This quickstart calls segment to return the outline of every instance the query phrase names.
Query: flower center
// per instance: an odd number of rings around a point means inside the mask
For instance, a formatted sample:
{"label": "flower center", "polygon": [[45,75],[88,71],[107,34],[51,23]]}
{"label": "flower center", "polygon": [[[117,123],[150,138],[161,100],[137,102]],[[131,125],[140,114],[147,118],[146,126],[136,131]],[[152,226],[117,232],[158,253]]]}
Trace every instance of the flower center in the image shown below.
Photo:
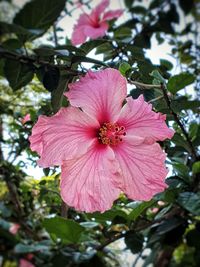
{"label": "flower center", "polygon": [[119,126],[118,124],[108,123],[104,123],[99,130],[98,134],[98,138],[101,143],[107,145],[116,145],[123,141],[122,137],[126,135],[125,128],[124,126]]}

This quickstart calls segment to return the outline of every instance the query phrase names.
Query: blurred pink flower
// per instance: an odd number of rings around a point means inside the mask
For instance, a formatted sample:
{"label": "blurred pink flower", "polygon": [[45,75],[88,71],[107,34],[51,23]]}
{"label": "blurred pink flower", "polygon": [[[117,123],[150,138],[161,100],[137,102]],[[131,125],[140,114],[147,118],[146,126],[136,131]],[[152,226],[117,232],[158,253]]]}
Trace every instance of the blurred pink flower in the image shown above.
{"label": "blurred pink flower", "polygon": [[24,124],[32,119],[31,118],[31,117],[29,113],[27,114],[21,119],[21,123]]}
{"label": "blurred pink flower", "polygon": [[[169,129],[165,123],[166,116],[152,111],[152,106],[144,101],[142,96],[135,100],[130,97],[126,98],[127,90],[127,84],[126,80],[117,70],[108,68],[97,72],[93,72],[89,71],[87,75],[76,82],[69,85],[69,92],[65,93],[69,100],[72,106],[67,108],[61,108],[59,112],[52,117],[40,116],[38,121],[32,130],[32,134],[30,138],[31,148],[33,151],[37,151],[40,156],[38,164],[45,168],[54,165],[61,165],[61,195],[63,199],[69,206],[73,206],[78,210],[90,212],[98,211],[102,212],[112,207],[113,201],[117,199],[122,190],[130,199],[139,200],[147,200],[151,199],[153,195],[164,190],[167,187],[164,181],[167,174],[165,166],[165,154],[156,142],[164,140],[173,136],[174,131]],[[125,99],[127,104],[123,105]]]}
{"label": "blurred pink flower", "polygon": [[108,6],[109,4],[109,0],[102,0],[100,4],[96,6],[93,11],[89,14],[84,13],[80,15],[80,16],[77,23],[74,27],[74,28],[71,41],[73,45],[78,45],[84,43],[89,36],[92,39],[96,39],[99,37],[103,37],[108,29],[109,27],[107,21],[117,18],[122,15],[123,11],[124,10],[117,10],[105,12],[105,10]]}
{"label": "blurred pink flower", "polygon": [[150,211],[151,213],[156,214],[159,210],[159,208],[155,207],[153,208],[151,208]]}
{"label": "blurred pink flower", "polygon": [[35,267],[35,265],[31,263],[31,262],[24,259],[20,259],[19,266],[20,267]]}
{"label": "blurred pink flower", "polygon": [[20,225],[15,223],[12,223],[9,229],[9,232],[13,234],[13,235],[17,234],[18,231],[20,227]]}

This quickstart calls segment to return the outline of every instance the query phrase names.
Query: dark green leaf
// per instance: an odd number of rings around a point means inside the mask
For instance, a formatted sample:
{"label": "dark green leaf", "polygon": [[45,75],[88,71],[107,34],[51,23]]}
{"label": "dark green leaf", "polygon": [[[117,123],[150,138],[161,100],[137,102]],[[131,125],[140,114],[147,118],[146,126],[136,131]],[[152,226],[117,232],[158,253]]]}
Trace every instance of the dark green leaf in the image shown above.
{"label": "dark green leaf", "polygon": [[173,68],[173,64],[169,61],[164,59],[160,59],[160,64],[164,66],[164,68],[165,66],[167,70],[171,70]]}
{"label": "dark green leaf", "polygon": [[167,82],[165,80],[159,72],[158,70],[153,70],[150,74],[150,76],[154,77],[154,79],[158,81],[158,82],[155,82],[155,84],[158,84],[159,81],[159,84],[162,84],[160,83],[164,84]]}
{"label": "dark green leaf", "polygon": [[59,238],[61,239],[63,243],[68,244],[78,243],[82,234],[84,230],[84,227],[81,226],[77,223],[71,220],[65,219],[61,217],[56,217],[52,218],[46,219],[43,221],[43,226],[45,227],[46,231],[57,238]]}
{"label": "dark green leaf", "polygon": [[22,63],[18,61],[7,59],[5,63],[4,70],[5,75],[12,89],[15,90],[19,89],[28,84],[33,78],[34,74],[32,66],[31,66],[28,64]]}
{"label": "dark green leaf", "polygon": [[194,6],[194,0],[179,0],[179,4],[186,15],[187,14],[188,14]]}
{"label": "dark green leaf", "polygon": [[124,39],[128,37],[131,37],[132,33],[130,28],[126,27],[121,28],[117,29],[114,33],[114,37],[117,39]]}
{"label": "dark green leaf", "polygon": [[180,194],[177,200],[178,203],[184,208],[190,212],[195,215],[200,216],[200,199],[199,195],[192,192],[184,192]]}
{"label": "dark green leaf", "polygon": [[176,75],[170,78],[168,82],[167,87],[170,92],[174,94],[185,87],[191,84],[195,81],[195,76],[189,73],[182,73],[178,75]]}
{"label": "dark green leaf", "polygon": [[127,247],[128,248],[132,251],[131,252],[135,254],[136,253],[140,252],[143,247],[144,238],[142,234],[134,232],[135,231],[130,231],[126,233],[125,238],[125,243]]}
{"label": "dark green leaf", "polygon": [[69,76],[65,74],[61,74],[59,80],[58,85],[56,89],[52,91],[51,96],[51,103],[54,113],[55,113],[59,110],[62,105],[63,100],[64,96],[63,93],[65,92],[69,78]]}
{"label": "dark green leaf", "polygon": [[45,72],[43,78],[43,84],[46,89],[51,92],[57,88],[58,86],[60,75],[59,69],[55,67],[56,68],[51,67],[53,68],[50,68],[46,71]]}
{"label": "dark green leaf", "polygon": [[45,31],[56,21],[60,14],[63,9],[64,9],[66,2],[65,0],[60,0],[56,1],[52,0],[32,0],[24,5],[24,6],[16,15],[14,19],[14,23],[23,27],[30,30],[34,30],[38,31],[38,29],[43,31],[41,33]]}
{"label": "dark green leaf", "polygon": [[194,163],[192,167],[192,171],[194,175],[195,174],[200,173],[200,161],[198,161]]}
{"label": "dark green leaf", "polygon": [[132,4],[133,6],[134,0],[125,0],[125,4],[127,8],[131,8]]}
{"label": "dark green leaf", "polygon": [[146,209],[150,207],[157,201],[153,200],[150,200],[152,201],[144,202],[133,202],[127,205],[127,207],[133,208],[133,211],[128,215],[128,219],[131,220],[136,220]]}

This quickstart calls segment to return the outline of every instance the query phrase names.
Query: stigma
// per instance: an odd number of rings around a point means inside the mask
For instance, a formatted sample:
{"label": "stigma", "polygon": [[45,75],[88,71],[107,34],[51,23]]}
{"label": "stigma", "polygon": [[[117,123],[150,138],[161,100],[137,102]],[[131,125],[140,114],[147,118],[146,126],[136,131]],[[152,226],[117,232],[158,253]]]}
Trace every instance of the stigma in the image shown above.
{"label": "stigma", "polygon": [[99,130],[98,134],[98,138],[100,142],[101,143],[107,145],[117,145],[123,141],[123,137],[126,135],[125,128],[124,126],[119,126],[118,124],[114,123],[104,123]]}

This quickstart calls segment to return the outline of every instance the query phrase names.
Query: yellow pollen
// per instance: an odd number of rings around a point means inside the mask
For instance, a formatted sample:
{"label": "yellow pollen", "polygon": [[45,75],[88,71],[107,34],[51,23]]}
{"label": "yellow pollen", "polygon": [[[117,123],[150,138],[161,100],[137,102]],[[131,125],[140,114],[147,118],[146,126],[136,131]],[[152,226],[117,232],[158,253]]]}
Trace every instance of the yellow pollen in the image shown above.
{"label": "yellow pollen", "polygon": [[126,135],[125,128],[124,126],[120,126],[114,123],[104,123],[99,130],[98,134],[98,138],[101,143],[107,145],[116,145],[123,141],[122,137]]}

